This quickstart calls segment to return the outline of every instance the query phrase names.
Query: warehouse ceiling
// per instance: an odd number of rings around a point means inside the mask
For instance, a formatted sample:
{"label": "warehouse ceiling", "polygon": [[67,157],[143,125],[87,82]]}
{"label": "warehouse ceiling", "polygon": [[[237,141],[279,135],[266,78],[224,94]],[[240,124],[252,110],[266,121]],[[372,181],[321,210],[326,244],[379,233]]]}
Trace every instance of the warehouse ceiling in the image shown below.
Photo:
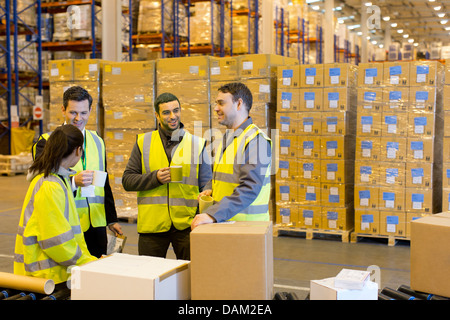
{"label": "warehouse ceiling", "polygon": [[[373,10],[379,8],[381,13],[380,28],[369,28],[368,32],[371,41],[377,41],[378,44],[383,44],[387,27],[390,28],[391,40],[402,43],[407,41],[421,45],[425,43],[429,45],[433,42],[442,42],[443,45],[450,44],[450,0],[376,0],[369,2],[358,0],[334,0],[334,7],[340,7],[340,10],[335,10],[335,17],[341,20],[348,26],[353,26],[357,32],[362,30],[356,26],[361,24],[361,10],[371,8],[366,16],[371,17],[377,12]],[[323,1],[316,2],[312,0],[310,4],[311,7],[317,5],[322,10],[324,5]]]}

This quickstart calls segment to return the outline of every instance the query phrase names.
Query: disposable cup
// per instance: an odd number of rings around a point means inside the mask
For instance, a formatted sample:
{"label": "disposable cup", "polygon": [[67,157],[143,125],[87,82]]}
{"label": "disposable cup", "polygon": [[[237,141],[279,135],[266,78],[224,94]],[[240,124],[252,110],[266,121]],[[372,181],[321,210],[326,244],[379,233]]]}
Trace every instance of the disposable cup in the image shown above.
{"label": "disposable cup", "polygon": [[170,168],[171,182],[182,182],[183,179],[182,166],[171,166]]}
{"label": "disposable cup", "polygon": [[93,178],[92,185],[99,187],[104,187],[107,175],[107,172],[103,171],[98,171],[97,169],[94,173]]}

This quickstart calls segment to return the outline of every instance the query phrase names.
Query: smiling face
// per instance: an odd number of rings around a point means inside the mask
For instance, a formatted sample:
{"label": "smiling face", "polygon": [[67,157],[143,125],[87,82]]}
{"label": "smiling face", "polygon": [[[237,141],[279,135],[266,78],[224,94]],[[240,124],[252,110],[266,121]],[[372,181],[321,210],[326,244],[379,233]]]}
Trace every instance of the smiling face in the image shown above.
{"label": "smiling face", "polygon": [[223,125],[230,129],[234,127],[236,123],[237,115],[238,108],[240,103],[241,103],[239,98],[237,102],[233,102],[233,96],[229,93],[224,93],[219,91],[215,103],[214,110],[216,113],[219,124]]}
{"label": "smiling face", "polygon": [[174,100],[166,103],[161,103],[159,106],[159,113],[154,112],[163,130],[171,132],[179,128],[180,124],[181,108],[178,101]]}
{"label": "smiling face", "polygon": [[90,113],[89,102],[88,100],[79,101],[69,100],[68,104],[66,109],[62,108],[63,115],[67,124],[71,124],[77,127],[81,131],[84,129],[88,121]]}

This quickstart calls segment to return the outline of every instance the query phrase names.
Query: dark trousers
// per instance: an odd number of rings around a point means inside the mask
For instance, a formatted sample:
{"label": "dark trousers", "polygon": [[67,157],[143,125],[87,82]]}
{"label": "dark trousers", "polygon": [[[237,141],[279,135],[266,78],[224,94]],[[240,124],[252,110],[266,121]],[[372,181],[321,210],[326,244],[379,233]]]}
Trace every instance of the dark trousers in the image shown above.
{"label": "dark trousers", "polygon": [[104,254],[106,254],[107,250],[107,236],[106,227],[96,227],[96,228],[91,225],[89,229],[84,233],[85,241],[90,254],[98,258],[99,258]]}
{"label": "dark trousers", "polygon": [[171,229],[167,232],[155,233],[139,233],[138,250],[139,255],[155,256],[165,258],[170,244],[171,243],[177,259],[186,260],[190,260],[190,233],[191,229],[190,227],[184,230],[178,230],[172,225]]}

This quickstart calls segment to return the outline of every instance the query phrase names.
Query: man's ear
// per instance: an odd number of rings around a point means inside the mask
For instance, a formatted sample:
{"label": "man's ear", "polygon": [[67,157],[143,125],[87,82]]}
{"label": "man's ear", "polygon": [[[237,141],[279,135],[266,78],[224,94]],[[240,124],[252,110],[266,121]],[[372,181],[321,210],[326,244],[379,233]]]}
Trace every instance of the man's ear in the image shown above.
{"label": "man's ear", "polygon": [[77,148],[76,151],[76,156],[81,156],[82,154],[83,146],[82,148],[81,146]]}

